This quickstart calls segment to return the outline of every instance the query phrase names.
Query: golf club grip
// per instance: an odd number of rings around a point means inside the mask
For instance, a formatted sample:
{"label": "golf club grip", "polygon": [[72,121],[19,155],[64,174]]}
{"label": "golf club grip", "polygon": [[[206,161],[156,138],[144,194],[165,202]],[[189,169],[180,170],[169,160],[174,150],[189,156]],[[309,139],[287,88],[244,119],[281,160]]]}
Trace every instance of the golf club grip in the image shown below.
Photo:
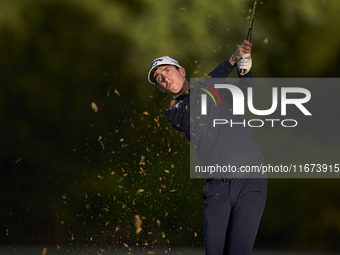
{"label": "golf club grip", "polygon": [[[247,40],[250,42],[251,40],[252,30],[253,29],[249,28],[247,36]],[[240,74],[244,74],[245,70],[246,69],[241,69]]]}
{"label": "golf club grip", "polygon": [[250,43],[251,40],[252,30],[250,27],[248,31],[247,39]]}

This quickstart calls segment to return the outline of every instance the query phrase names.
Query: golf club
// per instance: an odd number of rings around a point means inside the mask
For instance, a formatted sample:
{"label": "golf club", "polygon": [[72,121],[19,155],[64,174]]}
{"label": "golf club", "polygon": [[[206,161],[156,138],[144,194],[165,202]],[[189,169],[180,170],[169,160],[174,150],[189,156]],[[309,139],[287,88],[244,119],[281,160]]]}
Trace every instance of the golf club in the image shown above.
{"label": "golf club", "polygon": [[[251,39],[252,31],[255,14],[255,11],[257,3],[257,0],[254,0],[254,3],[252,13],[250,19],[248,33],[247,35],[247,39],[250,43]],[[241,74],[244,74],[245,70],[243,68],[241,71]]]}

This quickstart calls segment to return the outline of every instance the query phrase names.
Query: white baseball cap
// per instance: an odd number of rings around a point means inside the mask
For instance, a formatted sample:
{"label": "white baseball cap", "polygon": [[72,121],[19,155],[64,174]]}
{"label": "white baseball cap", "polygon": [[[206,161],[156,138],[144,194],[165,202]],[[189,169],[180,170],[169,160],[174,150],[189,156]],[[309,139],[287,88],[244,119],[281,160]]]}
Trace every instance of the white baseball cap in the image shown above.
{"label": "white baseball cap", "polygon": [[154,74],[156,70],[156,67],[163,65],[171,65],[179,67],[177,68],[181,68],[181,67],[178,62],[174,59],[173,59],[168,56],[165,56],[158,58],[153,61],[151,67],[151,68],[148,75],[148,79],[151,84],[156,84],[156,80],[155,79]]}

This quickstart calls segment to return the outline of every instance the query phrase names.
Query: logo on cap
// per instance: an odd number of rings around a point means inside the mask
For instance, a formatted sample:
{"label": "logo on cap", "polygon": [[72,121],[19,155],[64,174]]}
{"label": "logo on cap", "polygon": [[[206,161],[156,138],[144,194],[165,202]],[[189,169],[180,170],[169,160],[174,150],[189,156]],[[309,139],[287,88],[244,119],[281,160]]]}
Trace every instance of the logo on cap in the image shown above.
{"label": "logo on cap", "polygon": [[161,59],[157,59],[153,61],[152,67],[157,66],[159,61],[163,61],[163,59],[159,58]]}

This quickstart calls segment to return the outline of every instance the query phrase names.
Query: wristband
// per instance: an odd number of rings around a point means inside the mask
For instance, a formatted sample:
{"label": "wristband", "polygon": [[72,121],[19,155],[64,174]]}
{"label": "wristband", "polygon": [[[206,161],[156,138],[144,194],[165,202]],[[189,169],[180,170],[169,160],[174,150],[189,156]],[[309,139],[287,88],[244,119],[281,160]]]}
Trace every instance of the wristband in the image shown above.
{"label": "wristband", "polygon": [[231,57],[231,59],[236,62],[238,61],[234,56],[233,54]]}

